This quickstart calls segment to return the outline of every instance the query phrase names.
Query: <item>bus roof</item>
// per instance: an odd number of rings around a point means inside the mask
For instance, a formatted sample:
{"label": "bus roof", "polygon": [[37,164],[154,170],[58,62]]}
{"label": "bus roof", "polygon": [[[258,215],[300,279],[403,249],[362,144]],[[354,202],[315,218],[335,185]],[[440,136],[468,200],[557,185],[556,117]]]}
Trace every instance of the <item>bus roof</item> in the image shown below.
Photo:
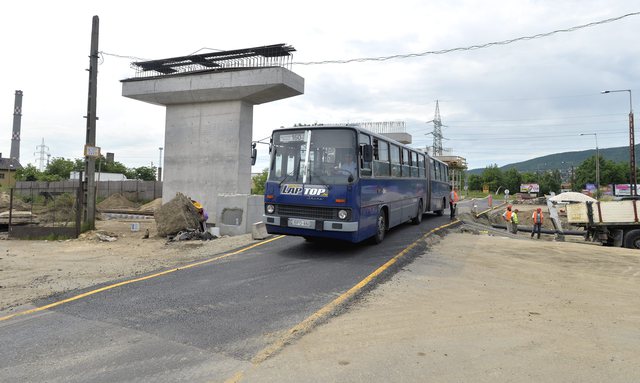
{"label": "bus roof", "polygon": [[358,132],[362,132],[370,135],[379,139],[381,139],[399,146],[405,148],[418,152],[422,153],[429,158],[433,158],[425,151],[420,150],[422,149],[415,148],[399,142],[382,134],[376,133],[364,128],[363,128],[356,124],[329,124],[327,125],[321,124],[319,125],[305,125],[290,127],[286,127],[280,128],[273,131],[274,132],[293,130],[310,129],[322,129],[333,128],[350,129]]}

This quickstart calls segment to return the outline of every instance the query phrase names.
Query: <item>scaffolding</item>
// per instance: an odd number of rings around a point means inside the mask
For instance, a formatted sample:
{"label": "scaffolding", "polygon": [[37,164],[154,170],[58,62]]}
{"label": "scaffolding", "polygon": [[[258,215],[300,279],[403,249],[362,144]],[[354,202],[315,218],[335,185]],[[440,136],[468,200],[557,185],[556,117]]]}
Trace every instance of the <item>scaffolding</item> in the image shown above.
{"label": "scaffolding", "polygon": [[135,78],[144,78],[200,72],[219,71],[265,67],[283,67],[291,70],[293,55],[290,53],[295,51],[294,47],[283,44],[275,44],[266,46],[208,53],[132,63],[131,67],[136,70]]}

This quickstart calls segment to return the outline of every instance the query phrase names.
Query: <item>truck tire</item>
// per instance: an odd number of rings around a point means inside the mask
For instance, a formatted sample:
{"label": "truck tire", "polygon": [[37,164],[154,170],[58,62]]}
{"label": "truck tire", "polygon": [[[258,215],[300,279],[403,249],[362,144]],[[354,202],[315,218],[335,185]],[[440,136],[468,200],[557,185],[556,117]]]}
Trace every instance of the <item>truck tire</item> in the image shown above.
{"label": "truck tire", "polygon": [[624,240],[624,246],[625,248],[636,249],[640,249],[640,229],[634,229],[636,230],[631,230],[626,233]]}

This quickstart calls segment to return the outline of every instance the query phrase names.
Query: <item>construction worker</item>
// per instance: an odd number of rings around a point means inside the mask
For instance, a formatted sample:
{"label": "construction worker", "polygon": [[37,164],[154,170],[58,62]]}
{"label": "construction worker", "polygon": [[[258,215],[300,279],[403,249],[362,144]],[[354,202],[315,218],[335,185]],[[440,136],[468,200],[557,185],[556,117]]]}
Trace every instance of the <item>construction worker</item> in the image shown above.
{"label": "construction worker", "polygon": [[204,208],[203,207],[199,202],[192,199],[191,200],[191,201],[198,213],[199,223],[200,227],[198,228],[203,232],[207,231],[206,230],[206,222],[208,219],[208,215]]}
{"label": "construction worker", "polygon": [[455,218],[456,208],[457,203],[459,200],[458,194],[457,193],[453,186],[450,186],[449,204],[450,206],[450,219],[454,219]]}
{"label": "construction worker", "polygon": [[507,205],[506,211],[503,213],[502,217],[505,222],[506,222],[507,230],[509,232],[513,232],[512,225],[512,207],[511,205]]}
{"label": "construction worker", "polygon": [[518,209],[514,209],[512,213],[511,219],[512,223],[512,233],[517,234],[518,228],[519,219],[518,218],[518,214],[519,210]]}
{"label": "construction worker", "polygon": [[531,236],[532,239],[537,230],[537,239],[540,239],[541,229],[544,217],[541,208],[537,208],[537,210],[533,212],[532,217],[533,222],[533,226]]}

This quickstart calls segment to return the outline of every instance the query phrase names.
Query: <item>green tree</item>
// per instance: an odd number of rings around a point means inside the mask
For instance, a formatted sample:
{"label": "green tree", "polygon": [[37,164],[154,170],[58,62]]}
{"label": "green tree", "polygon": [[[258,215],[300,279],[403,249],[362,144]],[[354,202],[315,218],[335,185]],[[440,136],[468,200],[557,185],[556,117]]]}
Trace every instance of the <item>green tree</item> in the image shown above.
{"label": "green tree", "polygon": [[472,174],[470,175],[469,175],[467,180],[467,184],[470,190],[478,190],[478,191],[483,189],[482,187],[483,183],[482,178],[480,175]]}
{"label": "green tree", "polygon": [[512,195],[520,191],[520,185],[522,182],[522,175],[514,168],[510,168],[503,173],[503,177],[504,187],[509,190]]}
{"label": "green tree", "polygon": [[496,191],[500,186],[504,187],[503,176],[501,171],[498,167],[497,164],[493,164],[493,165],[486,167],[482,174],[482,180],[483,184],[489,184],[489,191]]}
{"label": "green tree", "polygon": [[53,158],[49,163],[46,168],[44,173],[60,180],[65,180],[70,178],[70,172],[82,170],[82,168],[78,168],[78,164],[77,160],[66,159],[61,157],[57,158]]}
{"label": "green tree", "polygon": [[523,172],[525,173],[521,173],[521,177],[522,183],[538,183],[538,178],[539,178],[537,174],[532,172]]}
{"label": "green tree", "polygon": [[[123,164],[119,162],[115,161],[111,162],[107,161],[102,155],[100,158],[96,160],[96,166],[95,171],[98,171],[106,173],[114,173],[125,174],[129,178],[135,178],[135,169],[129,169]],[[126,174],[129,172],[129,175]],[[131,177],[128,176],[131,175]]]}
{"label": "green tree", "polygon": [[252,177],[252,183],[253,185],[252,190],[252,194],[261,195],[259,194],[264,194],[265,190],[265,185],[267,180],[268,174],[268,168],[264,168],[262,172]]}
{"label": "green tree", "polygon": [[[585,160],[577,167],[575,171],[576,185],[577,190],[581,190],[585,188],[586,184],[590,183],[595,185],[596,181],[596,155],[590,157]],[[603,174],[603,159],[601,156],[600,161],[600,165],[601,175]],[[601,176],[600,181],[601,184],[605,184],[603,176]]]}
{"label": "green tree", "polygon": [[559,193],[562,181],[560,171],[556,169],[552,171],[545,171],[541,176],[539,182],[540,190],[540,194],[549,194],[552,192]]}
{"label": "green tree", "polygon": [[137,168],[129,169],[125,175],[129,178],[148,181],[152,181],[156,180],[156,169],[153,167],[142,166]]}
{"label": "green tree", "polygon": [[41,177],[41,173],[33,164],[28,164],[27,166],[17,170],[16,173],[16,180],[23,181],[37,181]]}

